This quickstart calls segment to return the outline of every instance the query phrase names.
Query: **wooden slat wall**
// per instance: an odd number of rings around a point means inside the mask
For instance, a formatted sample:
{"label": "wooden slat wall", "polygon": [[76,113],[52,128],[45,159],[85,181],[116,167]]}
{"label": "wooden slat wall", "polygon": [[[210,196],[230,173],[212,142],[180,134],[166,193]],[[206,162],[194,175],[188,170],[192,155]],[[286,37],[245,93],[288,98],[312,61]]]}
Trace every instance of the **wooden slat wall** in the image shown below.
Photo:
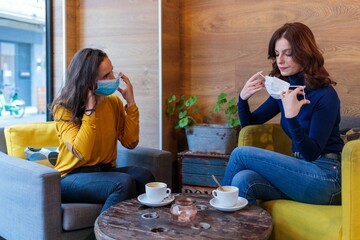
{"label": "wooden slat wall", "polygon": [[[223,122],[225,117],[210,112],[219,92],[226,92],[235,97],[247,79],[259,70],[270,71],[270,63],[267,59],[267,45],[273,31],[286,22],[300,21],[308,25],[313,31],[320,47],[323,51],[327,69],[338,83],[336,89],[341,99],[342,114],[360,116],[360,85],[358,80],[360,65],[360,1],[330,0],[309,1],[251,0],[161,0],[162,18],[162,98],[163,107],[167,97],[172,93],[197,94],[201,100],[203,122]],[[69,36],[70,44],[67,48],[67,53],[85,47],[98,47],[104,49],[109,55],[115,67],[129,76],[135,86],[135,96],[141,112],[141,145],[160,148],[158,140],[160,131],[158,114],[159,110],[158,61],[158,1],[144,0],[76,0],[76,12],[73,14],[73,1],[68,0],[67,33],[76,31],[74,40]],[[176,152],[176,136],[171,124],[163,113],[163,148]],[[252,109],[258,106],[267,96],[265,91],[250,100]],[[62,56],[58,45],[55,49],[55,60]],[[55,30],[55,46],[61,33]],[[55,19],[55,25],[60,20]],[[55,81],[59,81],[58,74]]]}
{"label": "wooden slat wall", "polygon": [[159,131],[158,126],[159,117],[158,66],[158,6],[157,1],[145,0],[122,1],[114,0],[105,0],[101,1],[91,0],[77,0],[78,4],[76,8],[77,43],[76,48],[79,49],[86,47],[100,48],[108,54],[113,64],[115,70],[121,71],[128,76],[132,83],[134,88],[135,99],[140,110],[140,120],[141,124],[140,139],[140,144],[158,148]]}
{"label": "wooden slat wall", "polygon": [[166,116],[165,111],[166,103],[168,96],[175,93],[178,97],[183,91],[183,85],[181,69],[180,31],[180,0],[172,0],[170,1],[162,1],[162,60],[161,58],[162,66],[162,104],[164,107],[162,111],[162,132],[163,130],[162,139],[163,139],[162,146],[163,149],[169,150],[175,153],[177,152],[177,137],[173,122]]}
{"label": "wooden slat wall", "polygon": [[[267,48],[272,32],[286,22],[300,21],[308,25],[313,31],[320,47],[323,50],[327,69],[338,84],[336,88],[341,100],[342,113],[350,115],[360,115],[360,86],[359,82],[360,52],[360,1],[301,1],[259,0],[255,1],[237,0],[184,0],[181,8],[182,12],[182,53],[185,93],[199,95],[204,109],[204,121],[216,121],[218,116],[211,114],[211,107],[218,92],[225,91],[236,97],[247,79],[259,70],[270,71],[270,63],[267,59]],[[264,90],[264,93],[253,97],[250,102],[253,109],[257,106],[268,96]]]}

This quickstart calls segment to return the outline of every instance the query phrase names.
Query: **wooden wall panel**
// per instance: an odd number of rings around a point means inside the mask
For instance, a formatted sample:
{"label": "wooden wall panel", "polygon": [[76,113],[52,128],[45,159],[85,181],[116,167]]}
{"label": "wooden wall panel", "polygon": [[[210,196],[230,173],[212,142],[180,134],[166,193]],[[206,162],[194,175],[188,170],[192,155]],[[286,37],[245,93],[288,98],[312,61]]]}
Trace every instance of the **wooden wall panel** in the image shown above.
{"label": "wooden wall panel", "polygon": [[[297,0],[293,1],[265,0],[252,1],[242,0],[183,0],[181,9],[182,68],[185,93],[199,95],[203,109],[204,121],[210,122],[219,120],[211,111],[212,104],[216,99],[216,95],[223,90],[236,97],[249,77],[259,70],[270,71],[270,63],[267,59],[267,45],[273,31],[287,22],[299,21],[308,25],[313,31],[320,47],[324,53],[326,67],[332,76],[338,83],[336,89],[341,99],[341,113],[360,116],[360,90],[359,78],[360,56],[360,1],[303,1]],[[257,106],[267,97],[265,90],[263,93],[253,97],[250,102],[253,109]]]}
{"label": "wooden wall panel", "polygon": [[166,116],[165,111],[167,99],[172,93],[178,96],[183,92],[181,69],[180,35],[180,0],[162,1],[162,2],[162,50],[162,101],[164,107],[162,110],[162,129],[163,133],[162,135],[163,141],[162,148],[174,152],[178,152],[177,145],[176,132],[174,128],[174,122]]}
{"label": "wooden wall panel", "polygon": [[[171,93],[196,94],[200,97],[201,113],[203,122],[217,123],[225,120],[223,116],[211,113],[211,109],[219,92],[225,92],[237,97],[240,90],[247,79],[259,70],[270,71],[270,63],[267,59],[267,45],[273,31],[286,22],[300,21],[308,25],[313,31],[320,47],[324,53],[326,67],[338,84],[336,88],[341,100],[342,113],[355,116],[360,116],[359,76],[360,58],[360,1],[324,0],[306,2],[299,0],[289,1],[271,0],[161,0],[162,20],[161,27],[162,35],[162,99],[159,98],[158,45],[158,0],[106,0],[102,1],[92,0],[67,0],[67,62],[74,52],[83,47],[98,47],[106,51],[112,60],[115,68],[122,71],[130,77],[135,89],[135,97],[140,109],[141,133],[141,145],[167,149],[176,152],[176,133],[164,113],[167,98]],[[62,54],[61,39],[61,13],[59,1],[54,1],[55,23],[54,55],[56,80],[62,79],[60,62]],[[251,107],[255,109],[268,95],[264,91],[251,99]],[[158,136],[163,129],[163,146],[159,146]],[[159,109],[159,100],[163,101],[163,109]],[[163,119],[159,119],[159,110],[163,113]],[[162,120],[162,129],[158,128]]]}
{"label": "wooden wall panel", "polygon": [[[76,14],[76,1],[70,0],[72,1],[53,1],[53,50],[53,56],[54,90],[54,94],[56,97],[63,86],[64,82],[64,69],[70,61],[76,51],[76,26],[75,22]],[[64,43],[64,20],[66,23],[66,34],[65,32],[66,40],[65,38],[66,43]],[[66,20],[63,19],[63,8],[66,8]],[[66,49],[64,51],[64,45],[66,45]],[[66,58],[64,67],[64,57]]]}
{"label": "wooden wall panel", "polygon": [[115,70],[121,71],[128,76],[132,83],[134,88],[135,99],[140,110],[140,144],[158,148],[159,142],[159,134],[158,123],[159,119],[158,64],[158,5],[157,1],[145,0],[120,1],[116,0],[105,0],[101,1],[91,0],[78,0],[76,17],[77,35],[77,49],[88,47],[100,48],[106,52],[112,61]]}

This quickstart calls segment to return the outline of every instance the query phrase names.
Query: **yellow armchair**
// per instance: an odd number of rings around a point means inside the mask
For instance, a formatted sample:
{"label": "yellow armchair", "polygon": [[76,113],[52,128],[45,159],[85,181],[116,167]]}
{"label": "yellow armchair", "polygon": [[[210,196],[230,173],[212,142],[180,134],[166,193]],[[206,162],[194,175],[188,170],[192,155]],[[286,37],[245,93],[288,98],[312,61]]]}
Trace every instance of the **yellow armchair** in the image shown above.
{"label": "yellow armchair", "polygon": [[[294,239],[307,240],[356,239],[360,239],[360,222],[357,217],[360,213],[360,140],[355,140],[347,143],[344,148],[342,154],[342,206],[333,206],[308,204],[287,200],[274,200],[261,203],[263,207],[272,215],[273,221],[273,228],[272,239],[289,240]],[[287,154],[291,154],[291,141],[283,131],[279,124],[264,124],[260,125],[253,125],[245,127],[240,131],[238,145],[241,146],[253,146]]]}

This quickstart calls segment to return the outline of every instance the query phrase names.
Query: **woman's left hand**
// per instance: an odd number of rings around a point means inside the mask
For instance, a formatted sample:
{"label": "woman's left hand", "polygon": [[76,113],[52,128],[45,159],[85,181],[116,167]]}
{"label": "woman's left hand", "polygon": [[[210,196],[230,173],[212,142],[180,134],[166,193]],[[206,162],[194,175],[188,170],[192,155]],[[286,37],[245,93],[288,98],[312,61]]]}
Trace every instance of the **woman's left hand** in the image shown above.
{"label": "woman's left hand", "polygon": [[[286,90],[288,91],[282,93],[281,95],[282,105],[283,103],[284,113],[286,118],[292,118],[297,116],[301,109],[302,105],[311,103],[310,102],[310,101],[306,99],[305,100],[305,96],[304,88],[300,87],[295,88],[297,89],[291,90]],[[297,95],[303,95],[304,99],[300,100],[301,101],[298,100]]]}
{"label": "woman's left hand", "polygon": [[121,77],[121,81],[123,81],[125,82],[127,86],[123,89],[122,90],[119,86],[118,90],[122,95],[127,102],[127,106],[131,106],[131,105],[135,104],[134,94],[133,91],[133,87],[128,77],[122,73],[120,72],[119,76]]}

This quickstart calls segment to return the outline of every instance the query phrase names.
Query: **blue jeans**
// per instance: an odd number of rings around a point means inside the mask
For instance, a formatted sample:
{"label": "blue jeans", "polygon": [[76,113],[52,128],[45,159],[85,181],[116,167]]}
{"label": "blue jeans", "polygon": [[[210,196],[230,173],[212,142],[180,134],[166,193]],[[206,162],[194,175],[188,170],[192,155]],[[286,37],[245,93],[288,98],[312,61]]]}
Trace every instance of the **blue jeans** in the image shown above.
{"label": "blue jeans", "polygon": [[341,204],[341,164],[339,161],[326,158],[319,158],[312,162],[308,162],[303,159],[296,158],[271,151],[254,147],[245,146],[234,149],[230,157],[226,170],[222,185],[231,185],[239,187],[239,196],[246,198],[250,204],[255,204],[257,199],[264,200],[285,199],[289,199],[305,203],[327,205]]}
{"label": "blue jeans", "polygon": [[83,167],[75,170],[61,178],[61,186],[62,202],[67,203],[104,203],[103,207],[101,213],[113,205],[127,199],[133,198],[145,192],[145,184],[154,181],[154,177],[149,170],[139,167],[131,167],[113,168],[108,165],[97,165],[99,166],[87,167]]}

